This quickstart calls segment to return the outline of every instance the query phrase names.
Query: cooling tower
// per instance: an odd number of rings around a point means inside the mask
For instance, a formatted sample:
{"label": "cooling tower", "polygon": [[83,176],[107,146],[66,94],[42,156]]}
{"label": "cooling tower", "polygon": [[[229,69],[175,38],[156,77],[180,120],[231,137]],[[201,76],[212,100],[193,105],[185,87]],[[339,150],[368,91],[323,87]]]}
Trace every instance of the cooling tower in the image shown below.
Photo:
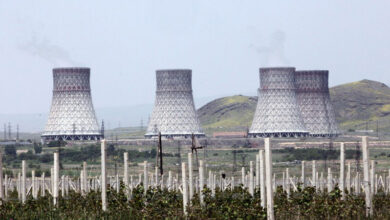
{"label": "cooling tower", "polygon": [[161,135],[168,138],[179,137],[189,137],[193,134],[199,137],[204,135],[199,122],[195,108],[192,91],[192,71],[185,69],[178,69],[174,70],[156,70],[156,79],[157,83],[155,103],[153,111],[150,117],[148,128],[145,137],[149,138],[158,135],[158,132],[161,132]]}
{"label": "cooling tower", "polygon": [[260,87],[258,91],[258,101],[253,121],[248,135],[252,137],[299,137],[308,135],[308,132],[305,127],[297,101],[295,81],[295,68],[289,67],[282,67],[278,68],[260,68]]}
{"label": "cooling tower", "polygon": [[42,137],[43,141],[58,140],[99,140],[101,136],[92,101],[90,85],[90,68],[55,68],[53,71],[53,92],[52,103],[48,120]]}
{"label": "cooling tower", "polygon": [[335,119],[335,115],[330,98],[328,83],[328,71],[322,70],[316,70],[314,71],[297,71],[296,74],[297,98],[298,102],[305,125],[311,136],[330,137],[339,135],[340,132],[337,123]]}

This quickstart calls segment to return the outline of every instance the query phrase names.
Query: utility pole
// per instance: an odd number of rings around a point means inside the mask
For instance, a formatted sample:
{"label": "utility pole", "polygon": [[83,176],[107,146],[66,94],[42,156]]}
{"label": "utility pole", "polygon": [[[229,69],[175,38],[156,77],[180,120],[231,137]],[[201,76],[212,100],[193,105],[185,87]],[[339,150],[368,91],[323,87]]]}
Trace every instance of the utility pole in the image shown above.
{"label": "utility pole", "polygon": [[7,127],[5,123],[4,126],[4,140],[7,140]]}
{"label": "utility pole", "polygon": [[101,132],[102,140],[103,140],[105,135],[104,134],[105,130],[104,129],[104,120],[102,120],[101,128]]}
{"label": "utility pole", "polygon": [[233,150],[233,175],[236,171],[236,157],[237,151],[235,150]]}
{"label": "utility pole", "polygon": [[161,132],[159,132],[158,139],[159,154],[160,160],[160,175],[163,175],[163,156],[162,147]]}

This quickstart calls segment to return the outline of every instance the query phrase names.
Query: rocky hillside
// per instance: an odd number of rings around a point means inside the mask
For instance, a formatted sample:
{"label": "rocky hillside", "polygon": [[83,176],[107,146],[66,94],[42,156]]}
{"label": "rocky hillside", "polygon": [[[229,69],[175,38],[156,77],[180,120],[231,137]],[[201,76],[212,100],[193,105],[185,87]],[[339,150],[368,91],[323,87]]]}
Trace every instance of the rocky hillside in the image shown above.
{"label": "rocky hillside", "polygon": [[[390,88],[384,84],[379,82],[368,80],[361,80],[363,81],[354,82],[337,86],[330,89],[331,99],[335,109],[336,116],[341,128],[345,130],[352,129],[365,129],[367,125],[369,129],[376,130],[378,120],[380,130],[390,131]],[[217,99],[205,105],[198,110],[198,115],[202,124],[204,129],[208,132],[220,130],[230,131],[237,130],[244,130],[251,125],[252,120],[256,106],[257,101],[257,97],[251,97],[238,95]]]}

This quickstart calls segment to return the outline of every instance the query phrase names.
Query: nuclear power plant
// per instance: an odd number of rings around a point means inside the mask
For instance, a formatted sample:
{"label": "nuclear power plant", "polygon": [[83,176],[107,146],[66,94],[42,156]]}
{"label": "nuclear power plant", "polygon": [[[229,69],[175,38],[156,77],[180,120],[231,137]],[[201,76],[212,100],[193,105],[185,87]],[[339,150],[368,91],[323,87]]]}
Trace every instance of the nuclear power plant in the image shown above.
{"label": "nuclear power plant", "polygon": [[46,126],[42,135],[42,140],[46,142],[53,140],[98,140],[101,138],[101,134],[95,113],[92,101],[90,85],[90,68],[55,68],[53,71],[53,94],[51,107]]}
{"label": "nuclear power plant", "polygon": [[314,70],[312,71],[297,71],[295,77],[297,89],[297,98],[303,120],[306,128],[309,132],[311,136],[328,137],[338,136],[340,133],[336,122],[334,110],[331,103],[328,84],[328,79],[329,73],[325,70]]}
{"label": "nuclear power plant", "polygon": [[320,137],[334,137],[340,134],[335,117],[334,111],[331,103],[328,85],[328,71],[297,71],[292,67],[280,67],[278,68],[260,68],[260,87],[258,91],[258,101],[252,125],[249,131],[248,135],[252,137],[303,137],[307,136]]}
{"label": "nuclear power plant", "polygon": [[291,67],[281,67],[277,68],[260,68],[260,87],[258,91],[258,101],[252,125],[247,136],[256,137],[296,137],[307,136],[309,133],[305,127],[297,100],[295,80],[295,68]]}
{"label": "nuclear power plant", "polygon": [[[340,134],[331,102],[328,85],[329,72],[325,70],[305,71],[295,71],[295,67],[275,67],[273,68],[260,68],[259,74],[260,78],[260,86],[258,90],[258,100],[252,124],[248,133],[248,137],[334,137]],[[53,95],[51,109],[45,129],[41,137],[44,142],[55,140],[100,140],[103,134],[99,127],[92,101],[90,85],[90,68],[54,68],[53,73]],[[192,71],[188,69],[174,69],[170,70],[156,70],[156,92],[154,108],[150,116],[145,138],[151,138],[160,134],[166,138],[188,138],[192,136],[201,137],[205,136],[200,124],[194,104],[192,88]]]}
{"label": "nuclear power plant", "polygon": [[197,114],[194,103],[192,89],[192,71],[188,69],[175,69],[171,70],[156,70],[156,93],[155,102],[152,114],[151,114],[147,130],[145,137],[150,138],[161,133],[162,136],[169,138],[182,137],[186,138],[191,136],[193,134],[198,137],[204,136]]}

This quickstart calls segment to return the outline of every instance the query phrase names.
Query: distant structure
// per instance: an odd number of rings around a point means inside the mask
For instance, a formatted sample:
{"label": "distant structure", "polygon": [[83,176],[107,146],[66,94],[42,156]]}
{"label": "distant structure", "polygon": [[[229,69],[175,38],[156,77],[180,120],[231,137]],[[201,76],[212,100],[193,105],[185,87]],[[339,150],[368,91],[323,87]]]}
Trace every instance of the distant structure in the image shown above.
{"label": "distant structure", "polygon": [[214,132],[213,134],[213,138],[246,138],[248,134],[246,133],[248,132],[241,132],[237,131],[239,132]]}
{"label": "distant structure", "polygon": [[19,126],[17,123],[16,130],[16,142],[19,142]]}
{"label": "distant structure", "polygon": [[90,68],[55,68],[53,71],[53,92],[52,103],[47,124],[41,137],[43,141],[62,140],[98,140],[102,137],[96,117],[92,101],[90,85]]}
{"label": "distant structure", "polygon": [[7,140],[7,127],[5,123],[4,124],[4,140]]}
{"label": "distant structure", "polygon": [[11,131],[11,124],[9,121],[8,126],[8,139],[11,140],[12,140]]}
{"label": "distant structure", "polygon": [[174,69],[172,70],[156,70],[156,76],[157,82],[156,95],[154,108],[150,118],[147,130],[145,137],[149,138],[157,136],[160,131],[163,137],[170,138],[179,137],[190,138],[192,134],[199,137],[204,135],[197,116],[193,99],[192,86],[192,71],[187,69]]}
{"label": "distant structure", "polygon": [[305,127],[297,100],[295,80],[295,68],[291,67],[280,67],[276,68],[260,68],[260,87],[258,91],[258,101],[253,121],[248,134],[249,137],[299,137],[306,136],[309,134]]}
{"label": "distant structure", "polygon": [[335,115],[330,98],[328,83],[329,72],[326,70],[311,70],[309,71],[296,71],[295,77],[297,89],[297,98],[303,120],[306,128],[309,132],[310,136],[319,137],[331,137],[338,136],[340,133],[335,117]]}

